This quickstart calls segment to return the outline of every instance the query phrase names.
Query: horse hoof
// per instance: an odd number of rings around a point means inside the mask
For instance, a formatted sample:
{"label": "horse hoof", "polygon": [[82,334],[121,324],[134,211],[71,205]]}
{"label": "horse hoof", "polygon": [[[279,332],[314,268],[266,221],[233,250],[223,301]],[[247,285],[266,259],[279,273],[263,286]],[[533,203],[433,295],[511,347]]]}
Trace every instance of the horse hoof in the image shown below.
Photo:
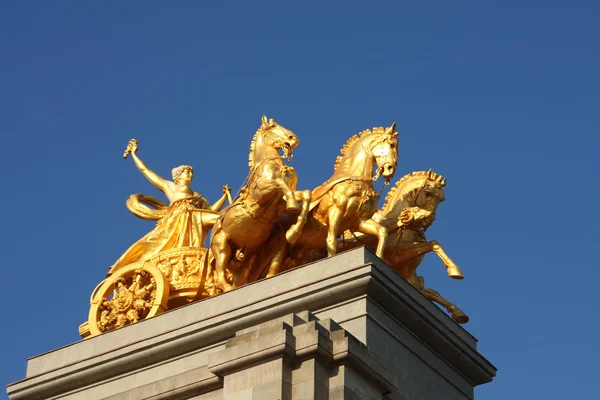
{"label": "horse hoof", "polygon": [[291,229],[287,231],[285,235],[286,237],[287,242],[291,244],[295,244],[299,238],[301,233],[301,230],[297,228],[292,227]]}
{"label": "horse hoof", "polygon": [[233,286],[225,283],[217,286],[217,291],[220,293],[224,293],[229,291],[233,289]]}
{"label": "horse hoof", "polygon": [[272,271],[269,270],[265,277],[266,278],[268,278],[278,274],[280,271],[280,269],[276,269],[278,270]]}
{"label": "horse hoof", "polygon": [[454,279],[460,280],[464,278],[464,277],[460,269],[455,265],[452,265],[447,267],[447,272],[448,276]]}
{"label": "horse hoof", "polygon": [[297,202],[295,201],[287,201],[286,206],[286,212],[289,213],[294,214],[299,212],[300,210],[300,208]]}
{"label": "horse hoof", "polygon": [[459,310],[452,312],[452,319],[459,324],[466,324],[468,321],[469,323],[469,317],[460,310]]}

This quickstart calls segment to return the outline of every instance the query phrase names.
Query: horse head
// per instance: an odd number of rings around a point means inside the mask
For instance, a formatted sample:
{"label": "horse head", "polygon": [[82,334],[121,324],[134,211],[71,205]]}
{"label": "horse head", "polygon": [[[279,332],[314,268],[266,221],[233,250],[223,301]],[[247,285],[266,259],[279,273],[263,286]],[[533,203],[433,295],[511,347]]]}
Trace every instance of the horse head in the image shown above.
{"label": "horse head", "polygon": [[398,133],[395,129],[396,125],[395,123],[388,128],[376,127],[371,130],[367,129],[349,138],[342,148],[334,166],[334,176],[329,180],[349,176],[359,176],[367,178],[372,176],[374,164],[377,164],[376,173],[372,180],[376,180],[381,176],[387,179],[391,178],[395,173],[397,162]]}
{"label": "horse head", "polygon": [[374,179],[376,179],[380,176],[383,176],[386,180],[392,178],[396,170],[398,155],[398,133],[396,130],[396,123],[393,123],[390,127],[386,128],[382,133],[373,139],[370,150],[373,158],[374,158],[377,165],[377,171]]}
{"label": "horse head", "polygon": [[283,151],[283,157],[291,161],[293,149],[297,147],[299,143],[299,138],[291,131],[276,123],[273,119],[269,119],[265,116],[262,117],[261,125],[251,141],[249,157],[249,166],[251,171],[263,161],[269,159],[280,158],[279,154],[279,150]]}
{"label": "horse head", "polygon": [[272,118],[268,119],[266,116],[262,116],[262,123],[259,130],[262,134],[264,143],[278,150],[283,150],[285,158],[291,158],[293,149],[297,147],[299,143],[299,138],[290,130],[289,130],[275,122]]}
{"label": "horse head", "polygon": [[438,205],[445,200],[444,189],[446,182],[446,178],[430,170],[428,171],[417,171],[402,177],[390,191],[386,197],[386,201],[382,209],[378,213],[377,218],[383,225],[397,224],[406,227],[418,223],[419,228],[426,229],[432,225],[435,220]]}

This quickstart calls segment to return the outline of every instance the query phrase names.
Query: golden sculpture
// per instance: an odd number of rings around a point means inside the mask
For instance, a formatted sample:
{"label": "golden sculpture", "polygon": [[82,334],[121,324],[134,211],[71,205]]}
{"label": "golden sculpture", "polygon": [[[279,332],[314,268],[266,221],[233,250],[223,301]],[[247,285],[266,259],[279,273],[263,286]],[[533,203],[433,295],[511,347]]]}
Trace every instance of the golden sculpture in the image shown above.
{"label": "golden sculpture", "polygon": [[[425,254],[433,251],[443,260],[448,276],[455,279],[463,279],[462,273],[458,267],[447,255],[440,244],[436,241],[427,241],[425,235],[426,230],[433,224],[439,203],[445,200],[444,190],[446,179],[434,172],[430,171],[417,171],[402,177],[390,191],[386,197],[384,206],[375,214],[374,219],[387,229],[389,233],[382,259],[399,274],[431,301],[436,302],[446,308],[455,321],[462,324],[468,322],[469,318],[456,306],[445,299],[436,290],[424,288],[424,278],[417,275],[416,270],[422,261]],[[346,249],[360,245],[365,245],[372,247],[375,238],[346,231],[341,246]]]}
{"label": "golden sculpture", "polygon": [[[194,174],[192,167],[185,165],[172,169],[173,181],[168,181],[150,170],[137,155],[138,142],[132,138],[123,154],[124,158],[132,157],[137,167],[148,180],[166,195],[169,205],[153,197],[134,193],[126,202],[127,208],[139,218],[157,221],[155,228],[132,245],[114,264],[92,295],[88,321],[80,326],[80,334],[85,338],[128,325],[189,302],[218,294],[321,257],[335,255],[339,250],[366,245],[427,298],[445,307],[457,323],[465,323],[469,319],[460,309],[433,290],[424,288],[424,279],[415,273],[425,253],[433,251],[444,261],[449,277],[462,280],[462,273],[436,241],[426,241],[424,232],[434,221],[438,204],[444,200],[445,178],[431,171],[420,171],[404,176],[389,192],[382,210],[376,208],[381,194],[373,188],[373,182],[382,177],[386,188],[397,169],[398,149],[398,134],[395,123],[387,128],[379,127],[363,131],[347,140],[336,160],[333,175],[315,190],[296,190],[298,175],[290,165],[293,149],[299,145],[299,138],[291,131],[264,116],[250,146],[248,178],[233,202],[228,185],[223,186],[223,196],[211,206],[206,199],[189,187]],[[208,233],[212,228],[210,244],[205,248]],[[230,204],[221,210],[227,198]]]}

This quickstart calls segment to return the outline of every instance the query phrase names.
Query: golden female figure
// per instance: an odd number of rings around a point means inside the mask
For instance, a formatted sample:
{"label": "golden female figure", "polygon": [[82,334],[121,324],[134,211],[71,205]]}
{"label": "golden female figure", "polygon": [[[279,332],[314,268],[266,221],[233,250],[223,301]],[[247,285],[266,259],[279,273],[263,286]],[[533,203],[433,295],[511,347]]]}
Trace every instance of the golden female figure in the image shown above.
{"label": "golden female figure", "polygon": [[[198,193],[192,190],[190,186],[193,176],[192,166],[184,165],[177,167],[172,170],[173,181],[166,180],[148,168],[142,160],[137,156],[138,142],[132,138],[124,154],[125,158],[130,154],[141,173],[155,186],[165,194],[170,204],[168,206],[155,198],[138,195],[131,196],[127,203],[128,208],[137,216],[144,219],[158,220],[155,228],[130,247],[116,262],[109,271],[109,275],[124,266],[137,261],[145,261],[162,251],[174,248],[185,247],[203,247],[207,232],[214,224],[218,217],[217,213],[223,206],[228,194],[229,188],[226,184],[223,188],[224,194],[217,202],[210,206],[207,200]],[[145,203],[157,208],[151,209],[140,204]]]}

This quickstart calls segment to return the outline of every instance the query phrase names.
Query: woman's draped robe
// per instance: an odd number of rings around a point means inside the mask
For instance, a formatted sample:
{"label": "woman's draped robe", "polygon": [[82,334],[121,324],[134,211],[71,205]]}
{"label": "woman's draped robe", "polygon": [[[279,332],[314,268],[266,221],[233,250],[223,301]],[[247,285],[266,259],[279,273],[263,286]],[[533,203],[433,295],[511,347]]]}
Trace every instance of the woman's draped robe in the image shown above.
{"label": "woman's draped robe", "polygon": [[198,195],[192,198],[181,199],[174,202],[165,209],[158,210],[162,216],[158,221],[154,229],[136,242],[120,257],[110,269],[108,276],[120,268],[134,262],[148,260],[163,251],[175,248],[188,247],[203,248],[207,232],[203,229],[202,213],[215,213],[210,208],[208,201],[202,196]]}

